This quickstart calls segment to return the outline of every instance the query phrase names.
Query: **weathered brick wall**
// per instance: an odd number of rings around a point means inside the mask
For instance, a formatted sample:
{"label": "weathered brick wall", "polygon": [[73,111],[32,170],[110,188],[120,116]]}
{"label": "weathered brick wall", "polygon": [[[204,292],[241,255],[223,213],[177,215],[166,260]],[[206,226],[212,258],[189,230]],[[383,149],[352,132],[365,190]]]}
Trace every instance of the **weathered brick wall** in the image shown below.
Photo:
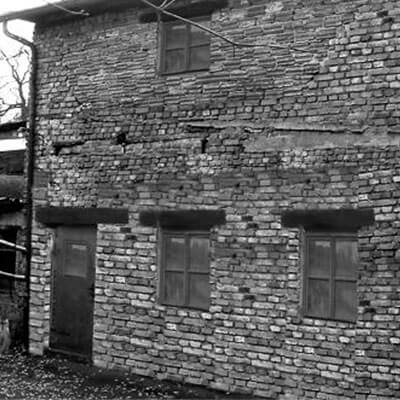
{"label": "weathered brick wall", "polygon": [[[35,205],[129,207],[130,221],[126,226],[99,225],[98,232],[94,334],[94,363],[108,367],[123,367],[142,374],[202,384],[226,390],[258,394],[275,399],[336,398],[380,399],[400,397],[399,315],[398,226],[400,169],[396,166],[399,153],[398,120],[399,64],[398,39],[400,8],[395,2],[347,1],[232,2],[229,8],[213,13],[211,26],[234,39],[265,44],[271,41],[306,48],[309,52],[261,47],[237,50],[213,37],[210,72],[161,77],[157,72],[157,24],[140,24],[135,10],[46,27],[39,25],[36,37],[39,49],[39,106],[37,168],[51,172],[48,183],[34,189]],[[376,223],[359,231],[358,319],[354,324],[301,317],[302,232],[281,227],[281,213],[287,209],[344,208],[374,208]],[[208,313],[159,305],[158,300],[157,229],[139,226],[139,210],[153,209],[191,209],[218,208],[226,210],[227,223],[211,230],[211,306]],[[31,352],[41,353],[48,345],[50,309],[52,230],[35,223],[33,241],[31,320]]]}

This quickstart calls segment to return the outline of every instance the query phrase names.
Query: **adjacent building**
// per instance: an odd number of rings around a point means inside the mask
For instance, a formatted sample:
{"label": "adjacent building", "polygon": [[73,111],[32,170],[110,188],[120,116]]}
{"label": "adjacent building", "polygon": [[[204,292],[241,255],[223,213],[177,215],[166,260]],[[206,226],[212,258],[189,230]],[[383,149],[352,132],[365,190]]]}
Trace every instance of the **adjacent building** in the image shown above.
{"label": "adjacent building", "polygon": [[26,258],[24,252],[16,249],[13,245],[19,245],[23,248],[26,241],[25,187],[24,170],[25,148],[25,122],[12,122],[0,124],[0,237],[1,241],[0,246],[0,320],[9,319],[11,333],[14,344],[21,343],[23,339],[23,332],[24,314],[26,299],[26,286],[24,279]]}

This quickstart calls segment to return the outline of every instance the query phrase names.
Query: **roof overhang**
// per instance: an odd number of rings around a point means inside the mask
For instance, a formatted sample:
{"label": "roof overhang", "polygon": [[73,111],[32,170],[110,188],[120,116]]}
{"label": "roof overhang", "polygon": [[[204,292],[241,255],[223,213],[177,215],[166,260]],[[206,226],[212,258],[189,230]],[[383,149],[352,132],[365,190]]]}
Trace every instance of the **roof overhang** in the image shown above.
{"label": "roof overhang", "polygon": [[[131,8],[138,8],[142,9],[141,18],[141,22],[153,22],[157,21],[157,11],[140,0],[64,0],[59,2],[29,9],[9,13],[0,16],[0,23],[11,20],[20,19],[36,23],[40,23],[49,24],[63,20],[68,20],[86,17],[109,12],[125,10]],[[175,12],[184,17],[194,17],[198,15],[204,15],[227,6],[229,0],[176,0],[167,10],[171,12]],[[150,0],[155,6],[160,6],[164,0]],[[65,11],[68,10],[73,12]]]}
{"label": "roof overhang", "polygon": [[[140,0],[64,0],[51,5],[49,4],[33,8],[8,13],[0,16],[0,23],[11,20],[20,19],[32,22],[39,23],[43,21],[66,19],[82,18],[88,15],[84,14],[80,15],[75,13],[80,11],[84,11],[91,15],[99,14],[108,11],[116,11],[133,7],[143,4]],[[67,13],[63,8],[75,12],[73,13]],[[155,0],[154,3],[158,4],[160,2]]]}

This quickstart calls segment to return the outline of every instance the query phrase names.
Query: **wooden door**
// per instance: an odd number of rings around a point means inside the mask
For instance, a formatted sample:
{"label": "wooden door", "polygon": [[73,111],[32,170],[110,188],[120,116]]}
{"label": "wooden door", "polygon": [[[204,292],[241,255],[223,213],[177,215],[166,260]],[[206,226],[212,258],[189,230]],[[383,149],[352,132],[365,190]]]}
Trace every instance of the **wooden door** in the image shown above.
{"label": "wooden door", "polygon": [[77,226],[73,227],[59,226],[56,231],[55,247],[53,257],[53,275],[50,345],[52,350],[81,356],[90,360],[92,345],[93,317],[94,293],[95,267],[96,232],[96,226]]}

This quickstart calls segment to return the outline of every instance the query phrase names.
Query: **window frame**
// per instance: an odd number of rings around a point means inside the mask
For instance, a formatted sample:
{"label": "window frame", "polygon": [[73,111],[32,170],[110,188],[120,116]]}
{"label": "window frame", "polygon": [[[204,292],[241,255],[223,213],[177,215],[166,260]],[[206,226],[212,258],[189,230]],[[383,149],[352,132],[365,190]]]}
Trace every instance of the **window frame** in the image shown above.
{"label": "window frame", "polygon": [[[337,267],[336,244],[338,240],[346,240],[358,243],[357,242],[358,237],[356,232],[328,232],[306,231],[304,235],[304,252],[302,304],[303,316],[306,317],[328,320],[349,322],[354,323],[357,318],[357,269],[353,277],[336,274]],[[310,262],[311,251],[310,248],[312,240],[319,240],[330,242],[330,246],[331,256],[329,270],[329,278],[310,274],[311,267]],[[329,292],[329,313],[325,316],[311,313],[308,307],[308,298],[310,294],[309,284],[312,279],[328,280]],[[336,285],[337,281],[354,283],[356,292],[356,304],[354,304],[354,314],[353,318],[339,318],[335,316],[337,297],[335,294]],[[357,259],[358,257],[358,249],[357,251]]]}
{"label": "window frame", "polygon": [[[159,263],[160,267],[159,294],[160,304],[169,306],[185,308],[205,311],[209,310],[211,300],[210,295],[211,288],[210,283],[210,232],[202,230],[201,231],[197,230],[181,229],[177,230],[165,229],[161,229],[160,235],[161,237]],[[178,238],[176,237],[185,238],[184,253],[184,269],[175,271],[170,269],[167,270],[166,263],[166,251],[167,239],[168,237]],[[209,246],[207,271],[193,270],[191,269],[190,256],[190,240],[192,237],[199,238],[207,238]],[[190,300],[189,291],[190,286],[189,281],[191,274],[202,275],[206,275],[208,278],[208,303],[206,307],[195,306],[191,304]],[[183,288],[184,296],[183,301],[180,305],[166,300],[166,279],[165,277],[167,272],[176,272],[183,273]]]}
{"label": "window frame", "polygon": [[[190,50],[193,48],[200,47],[208,45],[209,55],[210,57],[211,36],[209,33],[209,42],[193,45],[191,40],[192,32],[192,26],[190,23],[175,19],[172,20],[162,21],[161,30],[161,37],[160,44],[161,42],[160,55],[160,66],[159,70],[161,75],[172,75],[195,72],[208,71],[210,67],[210,58],[207,67],[201,68],[190,68]],[[185,28],[185,36],[184,47],[180,47],[175,49],[169,49],[167,46],[167,27],[172,25],[183,25]],[[168,50],[177,50],[182,48],[184,52],[184,68],[181,70],[169,72],[166,69],[167,54]],[[204,15],[189,19],[195,22],[202,23],[204,22],[211,23],[211,15]]]}

